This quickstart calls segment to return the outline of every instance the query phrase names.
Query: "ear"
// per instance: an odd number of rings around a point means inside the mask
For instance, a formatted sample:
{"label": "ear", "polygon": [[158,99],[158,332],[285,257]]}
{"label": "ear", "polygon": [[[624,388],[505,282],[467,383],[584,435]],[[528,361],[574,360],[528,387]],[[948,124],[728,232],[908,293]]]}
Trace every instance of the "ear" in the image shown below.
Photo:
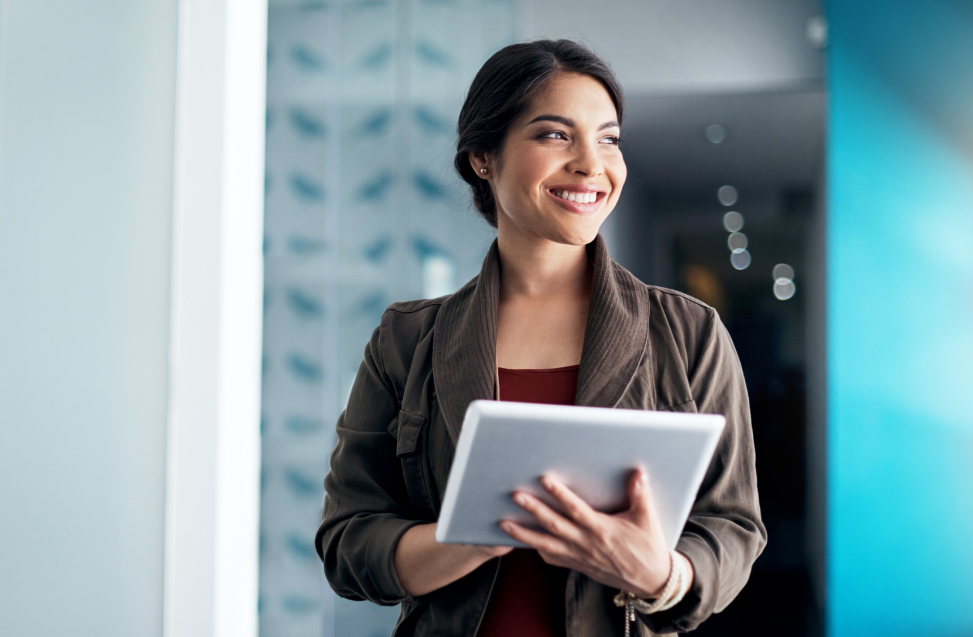
{"label": "ear", "polygon": [[[486,153],[478,151],[470,151],[468,154],[469,161],[475,173],[482,179],[488,179],[490,176],[490,166],[489,157]],[[488,169],[486,175],[480,171],[484,168]]]}

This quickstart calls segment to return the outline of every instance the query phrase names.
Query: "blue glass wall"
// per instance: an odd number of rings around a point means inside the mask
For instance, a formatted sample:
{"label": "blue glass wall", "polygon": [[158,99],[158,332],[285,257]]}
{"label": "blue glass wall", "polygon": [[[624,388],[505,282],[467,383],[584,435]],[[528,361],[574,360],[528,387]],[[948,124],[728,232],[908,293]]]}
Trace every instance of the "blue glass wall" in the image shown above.
{"label": "blue glass wall", "polygon": [[307,636],[371,637],[390,634],[399,609],[337,599],[328,587],[312,541],[320,519],[328,454],[334,445],[334,425],[348,395],[369,336],[389,302],[449,294],[475,275],[494,233],[470,208],[468,191],[452,170],[456,120],[465,92],[477,69],[493,52],[515,40],[516,4],[515,0],[333,0],[271,1],[269,18],[268,67],[263,418],[263,461],[260,581],[260,633],[262,637]]}
{"label": "blue glass wall", "polygon": [[857,1],[830,2],[830,112],[828,257],[829,471],[828,572],[829,634],[833,636],[973,635],[973,352],[973,6],[969,2]]}

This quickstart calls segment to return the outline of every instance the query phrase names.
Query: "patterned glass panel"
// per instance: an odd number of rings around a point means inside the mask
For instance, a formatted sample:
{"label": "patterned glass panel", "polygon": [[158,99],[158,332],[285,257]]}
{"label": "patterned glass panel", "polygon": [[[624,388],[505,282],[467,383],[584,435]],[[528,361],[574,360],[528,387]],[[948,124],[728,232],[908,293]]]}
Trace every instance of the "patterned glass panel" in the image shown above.
{"label": "patterned glass panel", "polygon": [[470,208],[468,191],[452,170],[456,120],[465,92],[477,69],[494,51],[516,40],[516,0],[360,0],[353,2],[270,2],[268,49],[263,448],[260,585],[260,629],[262,637],[338,635],[342,637],[389,635],[399,610],[337,599],[328,587],[312,543],[321,510],[328,453],[334,445],[334,423],[347,398],[369,336],[389,302],[449,294],[476,274],[493,232]]}

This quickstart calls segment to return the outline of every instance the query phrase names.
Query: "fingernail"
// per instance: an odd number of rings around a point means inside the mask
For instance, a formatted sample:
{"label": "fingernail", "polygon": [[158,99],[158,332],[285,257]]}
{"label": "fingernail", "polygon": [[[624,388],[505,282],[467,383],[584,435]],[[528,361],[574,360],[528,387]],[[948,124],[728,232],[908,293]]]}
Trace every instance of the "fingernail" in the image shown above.
{"label": "fingernail", "polygon": [[540,478],[540,482],[545,489],[549,489],[553,488],[553,482],[550,477],[545,475]]}
{"label": "fingernail", "polygon": [[519,505],[524,505],[528,502],[527,501],[526,497],[522,494],[520,493],[516,493],[513,498],[515,502]]}
{"label": "fingernail", "polygon": [[644,488],[648,485],[648,474],[644,471],[640,471],[639,481],[639,485]]}
{"label": "fingernail", "polygon": [[510,523],[506,521],[501,521],[499,524],[500,528],[505,532],[509,533],[512,528]]}

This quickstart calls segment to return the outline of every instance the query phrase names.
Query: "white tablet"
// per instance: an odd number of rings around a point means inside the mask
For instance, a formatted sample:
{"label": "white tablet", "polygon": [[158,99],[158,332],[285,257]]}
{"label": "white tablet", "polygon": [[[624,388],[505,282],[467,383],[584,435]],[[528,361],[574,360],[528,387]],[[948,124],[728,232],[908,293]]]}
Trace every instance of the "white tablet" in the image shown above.
{"label": "white tablet", "polygon": [[537,529],[532,516],[513,503],[510,497],[515,490],[527,491],[554,505],[537,480],[546,473],[554,475],[597,510],[610,513],[627,507],[627,485],[634,467],[644,468],[650,475],[655,506],[669,549],[675,548],[726,421],[722,415],[676,413],[478,400],[471,403],[466,413],[434,537],[441,543],[523,546],[498,529],[498,521],[507,518]]}

